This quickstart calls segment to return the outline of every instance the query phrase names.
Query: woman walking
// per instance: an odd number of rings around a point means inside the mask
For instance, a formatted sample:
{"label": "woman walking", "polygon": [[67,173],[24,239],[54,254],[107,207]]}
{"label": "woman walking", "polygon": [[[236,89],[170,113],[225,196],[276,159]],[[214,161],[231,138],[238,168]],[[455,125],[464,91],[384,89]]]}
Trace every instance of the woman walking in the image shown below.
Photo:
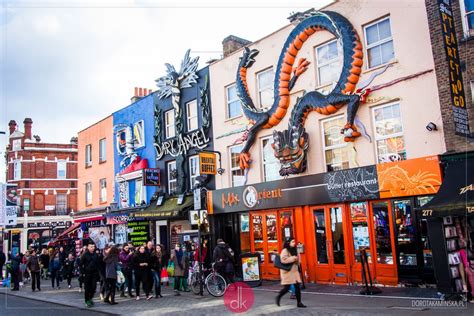
{"label": "woman walking", "polygon": [[49,265],[50,257],[46,248],[44,248],[41,253],[39,260],[40,260],[40,264],[42,275],[41,277],[46,280],[48,279],[48,269]]}
{"label": "woman walking", "polygon": [[119,261],[119,250],[116,246],[112,246],[112,247],[105,251],[104,250],[105,255],[104,257],[105,267],[106,285],[107,283],[106,289],[106,293],[105,297],[104,302],[113,305],[119,304],[115,300],[116,285],[117,279],[117,265]]}
{"label": "woman walking", "polygon": [[74,276],[75,260],[74,255],[71,253],[70,253],[67,258],[64,262],[63,270],[64,274],[64,278],[65,277],[67,281],[68,287],[70,289],[72,288],[71,281],[72,277]]}
{"label": "woman walking", "polygon": [[151,285],[150,287],[151,277],[151,265],[150,256],[146,253],[144,244],[139,248],[133,259],[133,263],[135,270],[135,280],[136,300],[140,300],[140,283],[142,283],[143,288],[147,300],[149,300],[153,297],[150,295]]}
{"label": "woman walking", "polygon": [[300,275],[298,268],[298,259],[295,239],[288,239],[284,244],[280,255],[281,263],[284,264],[291,264],[291,269],[287,271],[283,269],[280,269],[281,284],[284,286],[276,298],[276,303],[279,307],[281,298],[290,290],[291,285],[294,285],[297,302],[297,306],[302,308],[306,307],[301,301],[301,296],[300,283],[302,283]]}
{"label": "woman walking", "polygon": [[156,245],[151,257],[151,266],[154,284],[155,292],[155,298],[162,297],[161,292],[161,270],[163,266],[163,261],[162,260],[163,258],[162,245],[158,244],[159,245]]}
{"label": "woman walking", "polygon": [[176,244],[174,250],[172,250],[170,259],[174,264],[174,286],[175,296],[177,296],[181,295],[180,292],[181,288],[182,280],[185,274],[185,272],[188,267],[188,261],[182,249],[180,244]]}
{"label": "woman walking", "polygon": [[56,280],[56,285],[59,290],[60,288],[60,281],[59,276],[61,268],[61,264],[59,254],[59,252],[53,252],[53,254],[50,260],[49,267],[51,278],[52,287],[54,290],[55,286],[55,282]]}

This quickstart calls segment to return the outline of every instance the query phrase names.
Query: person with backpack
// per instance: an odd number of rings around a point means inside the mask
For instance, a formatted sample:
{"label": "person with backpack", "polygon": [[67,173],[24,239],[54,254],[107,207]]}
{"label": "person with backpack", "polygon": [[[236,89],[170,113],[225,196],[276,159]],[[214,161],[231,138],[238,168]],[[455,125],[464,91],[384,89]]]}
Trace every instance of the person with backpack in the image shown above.
{"label": "person with backpack", "polygon": [[215,267],[216,271],[224,277],[229,284],[234,283],[234,253],[232,249],[222,239],[218,239],[217,244],[214,250],[213,255],[213,259],[215,263]]}

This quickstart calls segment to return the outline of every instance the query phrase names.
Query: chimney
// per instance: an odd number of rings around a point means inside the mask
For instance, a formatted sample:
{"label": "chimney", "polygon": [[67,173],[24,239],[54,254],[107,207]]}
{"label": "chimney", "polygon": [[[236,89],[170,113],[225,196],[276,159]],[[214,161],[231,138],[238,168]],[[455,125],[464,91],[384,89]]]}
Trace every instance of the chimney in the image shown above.
{"label": "chimney", "polygon": [[14,132],[15,132],[17,125],[16,121],[14,120],[10,120],[9,125],[9,131],[10,135]]}
{"label": "chimney", "polygon": [[251,44],[251,42],[233,35],[229,35],[224,39],[222,43],[223,45],[223,50],[224,58],[231,54],[237,50],[250,44]]}
{"label": "chimney", "polygon": [[132,104],[133,103],[146,96],[152,92],[152,90],[151,89],[135,87],[134,90],[134,94],[131,99]]}
{"label": "chimney", "polygon": [[25,139],[32,139],[32,124],[33,122],[31,118],[25,118],[24,122],[24,135]]}

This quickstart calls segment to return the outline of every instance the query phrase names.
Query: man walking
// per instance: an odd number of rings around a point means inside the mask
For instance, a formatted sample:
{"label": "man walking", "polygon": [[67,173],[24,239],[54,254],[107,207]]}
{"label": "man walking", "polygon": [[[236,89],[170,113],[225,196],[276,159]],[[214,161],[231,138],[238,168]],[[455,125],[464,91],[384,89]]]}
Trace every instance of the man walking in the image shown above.
{"label": "man walking", "polygon": [[84,280],[84,297],[86,306],[90,308],[94,305],[93,300],[96,290],[98,277],[99,263],[99,258],[95,251],[95,244],[91,242],[87,247],[87,251],[82,256],[79,264],[80,270]]}
{"label": "man walking", "polygon": [[32,289],[33,293],[37,288],[40,292],[41,291],[40,284],[40,272],[41,268],[40,267],[39,258],[37,255],[36,250],[32,250],[29,257],[26,265],[29,272],[31,276],[32,284]]}

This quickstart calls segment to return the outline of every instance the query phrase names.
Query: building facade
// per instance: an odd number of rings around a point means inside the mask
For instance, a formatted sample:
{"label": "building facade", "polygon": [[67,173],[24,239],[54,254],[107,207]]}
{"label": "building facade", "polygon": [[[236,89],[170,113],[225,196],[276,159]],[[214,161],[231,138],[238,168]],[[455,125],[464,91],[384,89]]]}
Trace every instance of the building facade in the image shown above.
{"label": "building facade", "polygon": [[[411,279],[415,282],[432,278],[433,272],[427,238],[426,226],[417,216],[415,209],[436,193],[441,183],[438,155],[446,151],[435,67],[431,45],[428,18],[423,2],[376,6],[362,1],[337,1],[322,10],[336,13],[319,13],[313,10],[290,16],[291,24],[210,65],[211,91],[215,150],[222,153],[226,172],[216,178],[216,190],[209,195],[215,235],[225,239],[242,252],[257,252],[261,255],[263,278],[279,278],[278,270],[273,267],[273,256],[279,252],[285,239],[293,236],[303,244],[302,262],[305,281],[346,283],[361,282],[360,250],[367,247],[372,275],[378,283],[392,284]],[[437,128],[429,128],[433,122]]]}
{"label": "building facade", "polygon": [[16,185],[17,201],[19,209],[17,225],[13,227],[7,226],[5,231],[9,233],[8,240],[8,249],[17,248],[23,252],[32,244],[38,246],[48,241],[61,232],[71,221],[69,214],[77,209],[77,138],[72,138],[70,144],[43,143],[38,135],[32,135],[32,120],[27,117],[24,121],[24,132],[19,130],[15,121],[9,121],[9,143],[7,151],[7,183]]}

